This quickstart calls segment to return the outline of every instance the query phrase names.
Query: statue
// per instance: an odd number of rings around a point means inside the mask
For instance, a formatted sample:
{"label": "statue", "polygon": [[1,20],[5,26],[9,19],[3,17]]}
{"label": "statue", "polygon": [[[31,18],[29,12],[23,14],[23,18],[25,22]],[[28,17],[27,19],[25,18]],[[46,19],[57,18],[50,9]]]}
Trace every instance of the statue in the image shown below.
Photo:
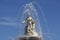
{"label": "statue", "polygon": [[28,24],[25,26],[25,35],[32,36],[37,36],[38,35],[35,31],[35,23],[30,14],[28,14],[28,17],[27,17],[25,22]]}

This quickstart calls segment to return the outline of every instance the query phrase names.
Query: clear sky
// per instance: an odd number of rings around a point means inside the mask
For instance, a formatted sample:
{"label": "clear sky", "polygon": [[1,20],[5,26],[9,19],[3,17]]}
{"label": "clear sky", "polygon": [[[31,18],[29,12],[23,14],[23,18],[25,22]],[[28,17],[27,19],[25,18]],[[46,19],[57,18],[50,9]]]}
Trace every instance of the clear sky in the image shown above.
{"label": "clear sky", "polygon": [[[60,0],[0,0],[0,40],[10,40],[16,38],[17,35],[19,30],[19,22],[20,22],[20,19],[19,18],[21,17],[22,14],[21,12],[22,12],[22,10],[23,8],[26,3],[29,3],[32,2],[32,1],[36,3],[37,2],[38,4],[40,6],[43,13],[44,13],[46,20],[45,22],[47,22],[48,26],[49,33],[46,34],[47,35],[47,34],[49,34],[48,36],[51,38],[51,40],[60,40]],[[37,12],[38,12],[38,16],[40,16],[41,14],[40,14],[40,10],[36,6]],[[41,24],[42,29],[44,30],[44,28],[42,27],[43,26],[43,22]],[[47,27],[45,27],[45,29],[47,29]],[[19,14],[17,15],[17,14]],[[39,18],[40,19],[40,18]],[[45,31],[44,31],[45,32]],[[50,33],[50,34],[49,33]],[[45,35],[45,34],[44,34]]]}

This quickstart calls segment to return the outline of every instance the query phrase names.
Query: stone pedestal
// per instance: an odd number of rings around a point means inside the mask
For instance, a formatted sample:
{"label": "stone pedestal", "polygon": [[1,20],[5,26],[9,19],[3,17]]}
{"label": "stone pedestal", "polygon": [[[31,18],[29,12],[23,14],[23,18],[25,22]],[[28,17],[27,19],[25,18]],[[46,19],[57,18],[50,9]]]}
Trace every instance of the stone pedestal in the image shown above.
{"label": "stone pedestal", "polygon": [[18,40],[41,40],[41,38],[37,37],[22,37]]}

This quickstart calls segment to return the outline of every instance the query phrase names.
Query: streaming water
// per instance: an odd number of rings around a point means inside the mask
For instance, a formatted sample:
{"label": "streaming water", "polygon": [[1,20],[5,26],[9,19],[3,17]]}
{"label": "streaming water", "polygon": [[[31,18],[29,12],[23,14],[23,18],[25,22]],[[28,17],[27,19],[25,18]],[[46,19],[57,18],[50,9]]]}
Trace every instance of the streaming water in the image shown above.
{"label": "streaming water", "polygon": [[[49,30],[46,18],[43,11],[37,2],[32,2],[27,4],[26,4],[20,9],[23,11],[19,12],[22,14],[20,19],[19,28],[18,38],[24,37],[25,37],[24,32],[25,34],[25,28],[27,24],[26,21],[25,23],[27,16],[28,18],[28,12],[30,14],[33,19],[35,23],[35,30],[37,33],[39,38],[40,36],[41,40],[52,40],[52,38],[47,34],[49,34]],[[28,38],[26,38],[26,40],[30,39]],[[18,16],[19,16],[19,15],[18,14]],[[46,30],[45,31],[45,29],[46,29]],[[19,40],[20,39],[18,39],[18,40]]]}

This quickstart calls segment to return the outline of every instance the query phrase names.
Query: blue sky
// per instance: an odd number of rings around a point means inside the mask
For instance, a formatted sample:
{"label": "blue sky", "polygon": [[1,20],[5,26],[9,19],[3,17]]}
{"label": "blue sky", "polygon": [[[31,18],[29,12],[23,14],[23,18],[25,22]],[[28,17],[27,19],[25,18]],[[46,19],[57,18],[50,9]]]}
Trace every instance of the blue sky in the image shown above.
{"label": "blue sky", "polygon": [[[29,3],[32,2],[32,1],[36,3],[34,5],[36,4],[37,5],[36,2],[38,3],[38,4],[41,7],[41,9],[46,18],[46,21],[44,21],[48,23],[48,29],[49,29],[49,33],[52,33],[48,35],[51,36],[50,38],[52,38],[51,40],[60,40],[60,0],[0,0],[0,40],[11,40],[12,38],[16,38],[17,35],[19,30],[19,22],[20,22],[20,18],[22,14],[22,10],[23,10],[23,8],[26,3]],[[47,30],[47,27],[44,27],[44,26],[46,26],[46,24],[45,25],[43,25],[45,23],[41,22],[41,25],[44,34],[45,31],[44,30],[46,29]],[[37,12],[38,12],[38,16],[40,16],[41,14],[40,14],[40,10],[39,7],[37,8],[37,6],[34,7],[37,9]],[[17,14],[19,14],[17,15]],[[41,19],[39,18],[41,20]],[[44,28],[46,28],[44,29]],[[44,19],[44,18],[43,19]],[[44,27],[44,28],[43,28]]]}

